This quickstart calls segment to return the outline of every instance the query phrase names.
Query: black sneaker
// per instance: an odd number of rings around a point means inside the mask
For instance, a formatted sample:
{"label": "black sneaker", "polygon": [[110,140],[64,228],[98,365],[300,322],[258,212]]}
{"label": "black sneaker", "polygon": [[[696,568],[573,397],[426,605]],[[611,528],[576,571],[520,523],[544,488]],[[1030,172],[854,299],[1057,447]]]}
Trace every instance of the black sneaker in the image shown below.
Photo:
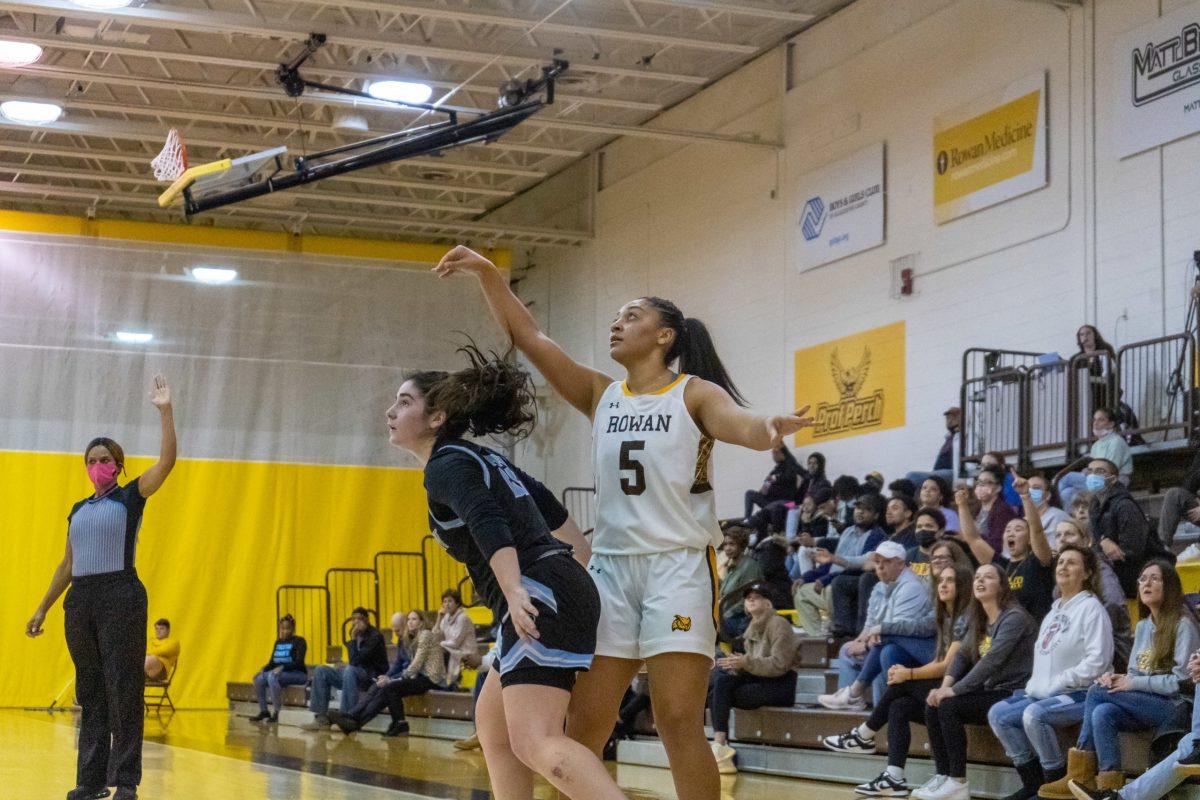
{"label": "black sneaker", "polygon": [[259,713],[253,716],[249,717],[249,721],[253,723],[259,723],[269,719],[272,715],[268,712],[264,711],[260,711]]}
{"label": "black sneaker", "polygon": [[838,752],[866,754],[873,754],[877,751],[874,739],[865,740],[858,735],[855,729],[848,733],[821,738],[821,742],[826,748]]}
{"label": "black sneaker", "polygon": [[393,737],[409,734],[409,723],[404,720],[392,722],[383,736],[388,737]]}
{"label": "black sneaker", "polygon": [[332,711],[329,714],[330,721],[345,733],[351,733],[358,730],[360,726],[356,720],[351,716],[342,712]]}
{"label": "black sneaker", "polygon": [[1176,774],[1192,776],[1200,775],[1200,739],[1198,739],[1190,753],[1176,762],[1175,769]]}
{"label": "black sneaker", "polygon": [[1074,780],[1068,781],[1068,786],[1071,792],[1077,800],[1122,800],[1121,796],[1118,791],[1110,790],[1089,789],[1089,788],[1080,784]]}
{"label": "black sneaker", "polygon": [[266,721],[269,724],[275,725],[279,723],[278,713],[272,713]]}
{"label": "black sneaker", "polygon": [[873,780],[855,787],[854,793],[874,797],[907,797],[910,793],[910,788],[903,779],[898,780],[894,778],[886,770]]}
{"label": "black sneaker", "polygon": [[66,796],[67,800],[100,800],[100,798],[107,798],[110,793],[108,787],[91,788],[80,786],[68,792]]}

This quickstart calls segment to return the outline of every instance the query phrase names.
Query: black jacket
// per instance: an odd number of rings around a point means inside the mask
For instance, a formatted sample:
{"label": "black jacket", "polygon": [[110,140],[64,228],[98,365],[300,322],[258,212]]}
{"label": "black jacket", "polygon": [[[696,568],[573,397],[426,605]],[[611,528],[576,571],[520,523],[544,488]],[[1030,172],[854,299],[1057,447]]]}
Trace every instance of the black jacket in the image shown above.
{"label": "black jacket", "polygon": [[368,674],[369,678],[373,680],[379,676],[387,673],[389,667],[388,662],[386,644],[380,631],[373,627],[368,627],[361,637],[353,638],[345,643],[348,651],[350,665],[363,668]]}
{"label": "black jacket", "polygon": [[1137,579],[1146,561],[1157,556],[1175,562],[1174,554],[1163,545],[1156,532],[1151,527],[1141,508],[1123,484],[1115,483],[1093,498],[1089,512],[1090,525],[1093,539],[1098,546],[1102,539],[1109,539],[1118,545],[1126,555],[1124,559],[1114,561],[1112,565],[1127,599],[1136,597]]}

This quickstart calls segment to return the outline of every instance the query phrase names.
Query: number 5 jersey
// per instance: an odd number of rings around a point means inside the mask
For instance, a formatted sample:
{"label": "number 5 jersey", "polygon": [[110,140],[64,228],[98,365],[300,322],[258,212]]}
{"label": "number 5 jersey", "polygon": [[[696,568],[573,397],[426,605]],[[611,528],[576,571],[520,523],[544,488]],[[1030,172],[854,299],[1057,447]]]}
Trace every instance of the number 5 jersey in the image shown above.
{"label": "number 5 jersey", "polygon": [[596,485],[598,517],[592,541],[594,553],[606,555],[652,554],[681,548],[702,549],[719,546],[722,540],[709,473],[713,443],[692,418],[684,402],[685,389],[692,376],[681,375],[669,385],[653,393],[631,395],[624,381],[609,384],[596,408],[593,426],[593,465]]}

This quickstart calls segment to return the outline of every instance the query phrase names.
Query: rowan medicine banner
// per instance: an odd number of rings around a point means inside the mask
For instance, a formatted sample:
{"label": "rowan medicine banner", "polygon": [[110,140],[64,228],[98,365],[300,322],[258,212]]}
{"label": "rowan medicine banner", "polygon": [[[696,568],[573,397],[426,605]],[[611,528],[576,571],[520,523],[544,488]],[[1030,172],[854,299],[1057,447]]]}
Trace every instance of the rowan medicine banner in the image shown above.
{"label": "rowan medicine banner", "polygon": [[1115,141],[1118,157],[1123,158],[1200,131],[1200,3],[1193,3],[1114,39],[1109,55],[1110,61],[1117,66],[1113,84],[1115,95]]}
{"label": "rowan medicine banner", "polygon": [[1046,77],[1043,71],[1017,80],[1000,90],[983,96],[935,118],[932,154],[934,173],[934,219],[940,224],[1044,187],[1048,184],[1046,109]]}
{"label": "rowan medicine banner", "polygon": [[797,409],[808,404],[815,424],[796,434],[796,445],[801,446],[899,427],[905,425],[905,323],[901,321],[795,351],[795,401]]}
{"label": "rowan medicine banner", "polygon": [[797,197],[801,205],[794,221],[793,252],[797,268],[802,272],[881,245],[885,242],[884,144],[882,142],[863,149],[801,177],[797,186]]}

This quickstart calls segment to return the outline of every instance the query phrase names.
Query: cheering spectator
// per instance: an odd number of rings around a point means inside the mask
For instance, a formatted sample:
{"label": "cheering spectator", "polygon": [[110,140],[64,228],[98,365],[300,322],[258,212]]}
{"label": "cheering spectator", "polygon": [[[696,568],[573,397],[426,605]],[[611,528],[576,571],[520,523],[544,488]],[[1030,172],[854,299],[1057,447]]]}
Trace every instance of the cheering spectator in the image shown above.
{"label": "cheering spectator", "polygon": [[441,609],[433,628],[434,633],[442,648],[448,655],[445,682],[447,686],[457,686],[460,680],[463,667],[475,669],[482,663],[474,624],[463,607],[461,595],[456,589],[446,589],[442,595]]}
{"label": "cheering spectator", "polygon": [[1052,784],[1066,776],[1066,766],[1056,729],[1082,722],[1088,688],[1095,680],[1111,670],[1113,649],[1111,623],[1099,599],[1099,571],[1094,551],[1068,546],[1060,550],[1054,576],[1061,594],[1040,626],[1035,649],[1032,674],[1024,689],[992,707],[988,715],[989,724],[1018,770],[1023,786],[1013,800],[1029,800],[1037,796],[1043,784]]}
{"label": "cheering spectator", "polygon": [[1069,518],[1069,514],[1060,507],[1058,498],[1052,483],[1041,475],[1034,475],[1028,479],[1029,493],[1041,521],[1042,527],[1046,533],[1052,548],[1055,546],[1055,533],[1058,523]]}
{"label": "cheering spectator", "polygon": [[888,766],[877,778],[855,788],[857,793],[869,796],[903,796],[910,791],[903,774],[911,741],[910,723],[924,724],[926,699],[930,691],[937,687],[959,650],[968,625],[968,607],[971,596],[972,572],[965,567],[949,565],[942,569],[933,585],[937,637],[934,660],[917,668],[894,664],[887,671],[887,687],[868,720],[847,733],[823,738],[824,747],[839,752],[874,754],[876,733],[886,725],[888,729]]}
{"label": "cheering spectator", "polygon": [[723,639],[731,641],[742,635],[751,619],[744,609],[742,591],[746,586],[761,581],[763,576],[759,562],[746,552],[749,541],[749,532],[746,528],[731,526],[726,529],[723,548],[727,561],[726,575],[719,585],[718,596],[718,607]]}
{"label": "cheering spectator", "polygon": [[[894,664],[912,667],[927,663],[934,657],[936,649],[933,604],[928,583],[906,567],[906,550],[896,541],[883,541],[875,549],[875,571],[879,581],[870,595],[864,626],[858,637],[843,645],[839,653],[839,688],[834,694],[819,695],[818,703],[833,710],[863,710],[866,706],[865,691]],[[883,694],[883,689],[877,687],[876,700]]]}
{"label": "cheering spectator", "polygon": [[[290,613],[279,619],[277,637],[273,646],[271,660],[252,678],[259,706],[259,714],[250,718],[251,722],[268,721],[277,724],[282,702],[282,693],[287,686],[305,684],[308,679],[305,662],[307,644],[305,638],[295,635],[295,620]],[[268,709],[268,691],[274,711]]]}
{"label": "cheering spectator", "polygon": [[1093,459],[1087,469],[1088,489],[1094,494],[1089,513],[1089,522],[1092,535],[1112,564],[1127,598],[1136,597],[1136,582],[1142,567],[1148,559],[1158,556],[1174,563],[1174,555],[1165,548],[1127,488],[1117,478],[1117,468],[1112,462],[1104,459]]}
{"label": "cheering spectator", "polygon": [[1117,431],[1117,417],[1111,409],[1101,408],[1094,411],[1092,430],[1095,440],[1088,453],[1065,467],[1058,474],[1055,481],[1064,504],[1069,506],[1075,494],[1083,488],[1094,494],[1101,487],[1100,483],[1087,477],[1091,473],[1078,471],[1081,467],[1097,460],[1106,460],[1113,464],[1122,485],[1129,486],[1133,470],[1133,461],[1129,446],[1122,435]]}
{"label": "cheering spectator", "polygon": [[973,601],[969,610],[970,623],[963,644],[949,666],[940,687],[929,692],[926,701],[925,716],[936,775],[910,795],[916,800],[969,800],[970,793],[966,775],[967,739],[965,725],[985,723],[991,706],[1008,698],[1014,690],[1024,686],[1031,673],[1036,624],[1012,595],[1007,579],[997,565],[988,563],[977,567],[972,587]]}
{"label": "cheering spectator", "polygon": [[[850,571],[848,578],[853,585],[853,591],[857,593],[858,581],[867,557],[884,538],[883,531],[874,523],[882,509],[882,499],[877,495],[867,494],[860,497],[854,508],[855,524],[847,528],[836,541],[835,553],[828,550],[829,540],[820,541],[812,554],[816,567],[802,575],[798,586],[794,584],[794,599],[800,625],[808,635],[821,635],[821,614],[831,615],[833,589],[830,585],[845,572]],[[842,618],[844,625],[853,626],[858,611],[856,607],[843,612]]]}
{"label": "cheering spectator", "polygon": [[[1054,584],[1053,556],[1030,495],[1028,482],[1014,474],[1014,483],[1025,505],[1026,518],[1015,517],[1009,520],[1004,531],[1003,545],[1009,556],[1004,556],[980,536],[969,514],[963,515],[963,536],[979,563],[995,563],[1005,572],[1014,595],[1036,620],[1040,622],[1052,605]],[[966,501],[964,489],[960,489],[957,494],[961,509]]]}
{"label": "cheering spectator", "polygon": [[1006,504],[1014,511],[1022,506],[1020,498],[1012,486],[1012,478],[1011,469],[1002,453],[991,451],[984,454],[980,460],[980,469],[987,467],[995,467],[999,469],[1003,479],[1001,496]]}
{"label": "cheering spectator", "polygon": [[[835,553],[830,554],[827,550],[818,549],[813,557],[818,564],[831,563],[830,571],[835,574],[830,585],[829,611],[832,616],[832,633],[836,636],[854,636],[861,628],[862,615],[859,604],[866,603],[867,597],[859,595],[860,579],[868,567],[867,563],[870,554],[885,536],[878,523],[885,510],[883,497],[875,493],[865,493],[859,497],[855,509],[855,527],[844,532],[838,542]],[[864,539],[871,540],[869,548],[859,549]],[[843,543],[849,537],[850,541],[843,548]]]}
{"label": "cheering spectator", "polygon": [[369,621],[369,613],[366,608],[358,607],[351,612],[351,638],[345,642],[349,658],[349,664],[331,666],[319,665],[314,673],[310,701],[310,709],[314,715],[313,721],[301,727],[305,730],[321,730],[332,725],[328,712],[330,692],[336,686],[341,688],[340,710],[344,713],[354,708],[358,700],[358,692],[369,687],[374,680],[388,670],[386,646],[382,635]]}
{"label": "cheering spectator", "polygon": [[170,636],[170,622],[163,617],[155,622],[155,638],[148,642],[144,666],[146,677],[152,680],[162,680],[171,674],[180,654],[180,645],[178,641]]}
{"label": "cheering spectator", "polygon": [[765,706],[792,706],[795,699],[797,674],[792,667],[797,644],[790,624],[776,612],[770,598],[771,588],[761,583],[753,583],[743,589],[745,611],[751,619],[744,636],[745,652],[732,654],[717,660],[710,688],[715,755],[722,772],[729,772],[733,762],[734,750],[728,746],[730,708],[753,709]]}
{"label": "cheering spectator", "polygon": [[1187,679],[1187,660],[1200,644],[1200,636],[1193,614],[1184,597],[1181,581],[1173,566],[1166,561],[1153,560],[1145,566],[1139,578],[1139,607],[1142,613],[1135,633],[1134,650],[1138,655],[1125,674],[1108,672],[1100,676],[1087,692],[1083,722],[1076,748],[1069,751],[1067,773],[1063,779],[1040,788],[1039,796],[1048,800],[1071,800],[1070,781],[1104,790],[1117,790],[1124,785],[1118,733],[1132,731],[1156,731],[1166,725],[1176,724],[1187,717],[1187,702],[1180,694],[1180,683]]}
{"label": "cheering spectator", "polygon": [[945,517],[945,530],[956,533],[961,530],[958,514],[953,503],[953,494],[950,488],[950,484],[938,476],[930,476],[921,483],[918,500],[923,507],[938,508]]}
{"label": "cheering spectator", "polygon": [[[988,466],[981,469],[975,482],[974,495],[980,505],[978,514],[972,515],[970,507],[970,498],[961,486],[956,492],[955,496],[962,532],[965,539],[968,526],[979,535],[988,546],[997,552],[1002,552],[1004,533],[1010,521],[1016,518],[1015,513],[1001,495],[1004,478],[999,467]],[[973,524],[969,525],[967,518],[972,518]]]}
{"label": "cheering spectator", "polygon": [[[937,476],[947,483],[954,481],[960,474],[959,462],[961,419],[961,409],[955,405],[943,412],[947,433],[935,460],[932,471],[928,472],[915,471],[907,473],[906,478],[918,487],[931,476]],[[929,505],[923,500],[924,504]]]}
{"label": "cheering spectator", "polygon": [[[1113,633],[1114,650],[1113,659],[1114,671],[1124,672],[1128,665],[1133,643],[1133,636],[1128,608],[1122,587],[1106,555],[1096,548],[1088,530],[1071,518],[1059,523],[1057,530],[1057,549],[1070,545],[1085,549],[1090,549],[1097,553],[1100,576],[1100,599],[1109,615]],[[1059,592],[1056,586],[1054,596],[1058,598]]]}

